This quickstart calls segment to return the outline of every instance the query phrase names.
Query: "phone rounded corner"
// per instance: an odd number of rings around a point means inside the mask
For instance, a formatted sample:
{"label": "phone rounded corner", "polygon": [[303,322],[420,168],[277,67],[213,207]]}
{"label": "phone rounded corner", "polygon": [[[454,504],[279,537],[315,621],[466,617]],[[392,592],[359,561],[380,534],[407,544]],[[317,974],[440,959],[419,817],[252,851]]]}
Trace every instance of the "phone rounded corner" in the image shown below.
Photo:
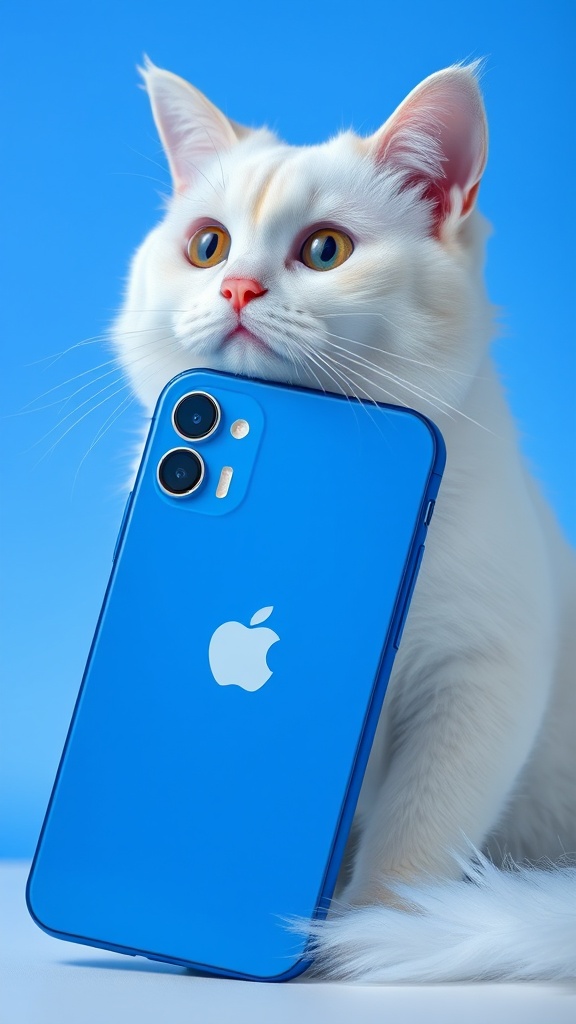
{"label": "phone rounded corner", "polygon": [[446,463],[446,444],[442,433],[436,424],[431,420],[427,418],[427,422],[433,436],[435,448],[434,452],[433,475],[438,477],[438,483],[443,475]]}
{"label": "phone rounded corner", "polygon": [[274,984],[284,983],[295,979],[305,973],[313,964],[313,960],[310,953],[304,952],[295,963],[278,974],[255,978],[253,979],[263,982]]}
{"label": "phone rounded corner", "polygon": [[33,861],[26,883],[25,892],[25,899],[26,907],[31,918],[38,928],[47,934],[53,937],[59,938],[63,937],[60,933],[49,926],[43,921],[40,915],[35,908],[33,898],[32,889],[35,877],[35,861]]}
{"label": "phone rounded corner", "polygon": [[428,433],[432,440],[433,450],[431,474],[441,478],[445,467],[446,459],[446,447],[444,438],[442,432],[435,422],[426,415],[416,410],[412,410],[426,428]]}
{"label": "phone rounded corner", "polygon": [[31,889],[33,878],[34,864],[33,864],[28,874],[25,889],[25,901],[28,912],[36,924],[37,924],[41,927],[37,916],[32,905]]}

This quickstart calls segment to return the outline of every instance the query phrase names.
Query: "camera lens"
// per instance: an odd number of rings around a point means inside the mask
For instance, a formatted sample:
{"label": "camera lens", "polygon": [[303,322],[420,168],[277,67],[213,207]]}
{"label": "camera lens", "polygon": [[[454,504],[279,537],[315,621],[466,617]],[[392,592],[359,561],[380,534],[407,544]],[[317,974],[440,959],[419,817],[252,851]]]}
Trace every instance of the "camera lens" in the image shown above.
{"label": "camera lens", "polygon": [[220,418],[220,411],[217,401],[204,392],[194,392],[183,397],[176,406],[173,413],[173,420],[175,428],[182,437],[197,440],[209,436],[217,428]]}
{"label": "camera lens", "polygon": [[193,492],[200,484],[204,475],[204,463],[200,456],[190,449],[178,448],[165,454],[159,464],[157,474],[159,483],[163,490],[174,496],[185,496]]}

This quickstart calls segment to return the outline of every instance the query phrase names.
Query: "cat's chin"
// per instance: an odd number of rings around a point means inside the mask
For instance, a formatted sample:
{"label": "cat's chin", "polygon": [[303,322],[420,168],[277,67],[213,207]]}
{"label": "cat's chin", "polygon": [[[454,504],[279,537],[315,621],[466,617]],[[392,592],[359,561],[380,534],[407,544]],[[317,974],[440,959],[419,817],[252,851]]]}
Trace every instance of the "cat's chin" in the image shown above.
{"label": "cat's chin", "polygon": [[197,364],[207,368],[229,372],[240,375],[289,383],[297,383],[297,378],[294,367],[285,356],[277,352],[263,340],[242,329],[224,340],[220,345],[204,355]]}

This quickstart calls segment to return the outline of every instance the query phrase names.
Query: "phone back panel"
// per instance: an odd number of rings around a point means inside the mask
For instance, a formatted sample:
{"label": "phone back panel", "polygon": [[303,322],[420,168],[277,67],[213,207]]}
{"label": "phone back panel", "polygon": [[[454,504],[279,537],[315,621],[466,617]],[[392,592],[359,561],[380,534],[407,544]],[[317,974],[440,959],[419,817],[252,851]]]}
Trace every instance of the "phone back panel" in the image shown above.
{"label": "phone back panel", "polygon": [[[205,371],[192,371],[174,379],[161,396],[118,544],[114,566],[29,881],[28,905],[38,925],[60,937],[245,977],[271,979],[297,974],[305,964],[305,939],[286,930],[285,918],[322,915],[333,888],[394,655],[394,643],[425,535],[425,513],[438,488],[444,457],[442,440],[428,420],[410,411]],[[202,442],[185,442],[176,435],[170,415],[178,398],[196,389],[208,392],[219,401],[223,417],[216,434]],[[178,446],[195,448],[206,461],[203,488],[186,499],[171,498],[159,488],[156,470],[162,454]],[[227,499],[216,499],[215,490],[223,464],[235,470]],[[229,427],[240,417],[251,425],[246,438],[233,439]],[[217,656],[209,658],[211,639],[226,622]]]}

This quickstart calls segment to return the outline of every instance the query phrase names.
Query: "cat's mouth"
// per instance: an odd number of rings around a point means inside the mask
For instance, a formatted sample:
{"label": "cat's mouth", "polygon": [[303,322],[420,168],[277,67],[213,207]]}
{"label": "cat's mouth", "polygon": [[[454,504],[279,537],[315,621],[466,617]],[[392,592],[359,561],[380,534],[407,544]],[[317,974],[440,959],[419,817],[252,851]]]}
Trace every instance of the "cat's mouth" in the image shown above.
{"label": "cat's mouth", "polygon": [[275,354],[270,345],[262,338],[240,324],[226,334],[223,340],[223,346],[227,346],[231,342],[240,343],[257,349],[269,355]]}

